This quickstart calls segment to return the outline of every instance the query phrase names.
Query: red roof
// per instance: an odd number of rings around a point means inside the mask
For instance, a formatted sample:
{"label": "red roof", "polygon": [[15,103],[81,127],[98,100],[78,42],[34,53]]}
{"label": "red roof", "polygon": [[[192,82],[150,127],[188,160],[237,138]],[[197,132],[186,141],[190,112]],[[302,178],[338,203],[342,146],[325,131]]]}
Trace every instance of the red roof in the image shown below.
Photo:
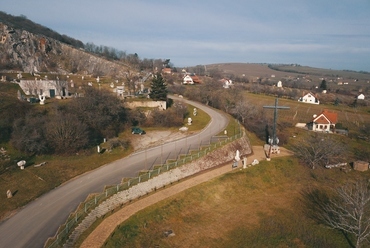
{"label": "red roof", "polygon": [[321,114],[320,114],[316,117],[313,120],[313,122],[320,124],[336,124],[337,122],[337,113],[331,112],[330,112],[327,110],[323,110]]}
{"label": "red roof", "polygon": [[194,83],[201,83],[201,81],[198,76],[195,75],[191,76],[191,77]]}

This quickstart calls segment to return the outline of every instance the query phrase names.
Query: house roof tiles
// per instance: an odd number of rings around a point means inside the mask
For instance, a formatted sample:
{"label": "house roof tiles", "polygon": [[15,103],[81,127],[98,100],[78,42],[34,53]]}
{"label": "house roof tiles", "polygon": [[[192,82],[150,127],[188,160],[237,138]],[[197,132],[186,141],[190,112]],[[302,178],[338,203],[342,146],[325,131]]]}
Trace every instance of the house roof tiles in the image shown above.
{"label": "house roof tiles", "polygon": [[320,124],[336,124],[337,122],[338,116],[337,118],[337,113],[331,112],[327,110],[323,110],[322,113],[315,117],[314,116],[313,122]]}

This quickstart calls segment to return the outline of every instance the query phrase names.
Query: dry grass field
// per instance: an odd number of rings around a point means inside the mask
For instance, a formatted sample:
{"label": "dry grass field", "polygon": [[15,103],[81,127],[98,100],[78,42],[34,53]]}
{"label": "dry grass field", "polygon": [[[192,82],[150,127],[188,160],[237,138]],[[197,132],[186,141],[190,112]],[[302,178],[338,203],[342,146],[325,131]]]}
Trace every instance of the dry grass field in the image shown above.
{"label": "dry grass field", "polygon": [[[353,171],[347,174],[337,170],[311,170],[298,164],[296,160],[290,157],[274,159],[270,162],[264,161],[257,166],[244,170],[236,170],[183,192],[142,211],[120,225],[114,232],[104,247],[350,247],[349,243],[341,232],[329,229],[313,220],[308,216],[302,193],[305,189],[322,188],[336,185],[350,179],[356,179],[369,176],[369,171],[364,174]],[[166,236],[165,231],[173,231],[173,236]]]}
{"label": "dry grass field", "polygon": [[226,63],[222,64],[215,64],[207,65],[207,70],[216,69],[225,73],[234,75],[238,77],[246,76],[257,77],[271,77],[273,74],[277,79],[290,76],[291,77],[296,77],[304,75],[307,75],[313,78],[336,78],[340,77],[344,79],[357,79],[366,82],[370,80],[370,73],[363,73],[351,71],[337,70],[326,69],[309,67],[305,66],[287,65],[272,65],[274,69],[269,68],[268,64],[239,63]]}
{"label": "dry grass field", "polygon": [[[290,123],[294,125],[297,123],[306,123],[312,120],[314,114],[318,115],[325,109],[327,109],[338,114],[338,123],[342,123],[344,127],[349,128],[350,132],[353,131],[357,132],[358,128],[365,123],[370,123],[370,107],[363,107],[351,108],[347,106],[343,105],[336,106],[332,105],[328,105],[320,104],[319,105],[303,103],[294,100],[279,98],[279,105],[284,106],[291,107],[287,110],[279,110],[278,113],[279,123],[285,122]],[[252,102],[259,107],[261,111],[270,111],[265,114],[273,116],[273,110],[263,109],[263,106],[270,105],[268,106],[274,105],[275,102],[274,97],[258,94],[245,93],[246,99]]]}

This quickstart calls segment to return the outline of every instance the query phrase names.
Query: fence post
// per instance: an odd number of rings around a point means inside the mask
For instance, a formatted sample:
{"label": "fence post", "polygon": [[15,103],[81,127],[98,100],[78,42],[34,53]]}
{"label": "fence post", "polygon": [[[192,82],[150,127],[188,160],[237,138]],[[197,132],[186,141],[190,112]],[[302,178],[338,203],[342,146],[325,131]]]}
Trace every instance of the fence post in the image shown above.
{"label": "fence post", "polygon": [[106,198],[108,194],[108,190],[105,190],[105,196]]}
{"label": "fence post", "polygon": [[150,180],[151,175],[150,171],[148,172],[149,178]]}
{"label": "fence post", "polygon": [[117,184],[117,193],[119,190],[119,184]]}
{"label": "fence post", "polygon": [[95,195],[95,206],[97,203],[97,197]]}
{"label": "fence post", "polygon": [[141,176],[140,175],[138,181],[140,184],[141,180]]}

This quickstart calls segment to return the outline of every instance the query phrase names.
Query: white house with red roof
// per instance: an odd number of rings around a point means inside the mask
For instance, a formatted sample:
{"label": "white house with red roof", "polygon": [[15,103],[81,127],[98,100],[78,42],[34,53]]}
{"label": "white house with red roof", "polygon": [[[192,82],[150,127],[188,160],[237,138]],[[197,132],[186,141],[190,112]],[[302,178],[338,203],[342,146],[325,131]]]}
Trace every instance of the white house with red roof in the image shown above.
{"label": "white house with red roof", "polygon": [[191,76],[190,75],[186,75],[183,77],[183,81],[182,84],[190,84],[190,85],[194,84],[194,82]]}
{"label": "white house with red roof", "polygon": [[311,122],[307,124],[308,129],[313,131],[320,132],[326,132],[331,133],[335,131],[335,125],[337,122],[338,118],[337,113],[331,112],[327,110],[323,110],[319,115],[314,115],[312,120]]}
{"label": "white house with red roof", "polygon": [[230,88],[231,85],[233,85],[233,83],[231,79],[224,78],[220,80],[221,84],[222,82],[223,88]]}
{"label": "white house with red roof", "polygon": [[183,81],[182,84],[191,84],[189,85],[196,84],[200,84],[201,82],[201,81],[198,76],[194,74],[192,75],[187,74],[183,77]]}

